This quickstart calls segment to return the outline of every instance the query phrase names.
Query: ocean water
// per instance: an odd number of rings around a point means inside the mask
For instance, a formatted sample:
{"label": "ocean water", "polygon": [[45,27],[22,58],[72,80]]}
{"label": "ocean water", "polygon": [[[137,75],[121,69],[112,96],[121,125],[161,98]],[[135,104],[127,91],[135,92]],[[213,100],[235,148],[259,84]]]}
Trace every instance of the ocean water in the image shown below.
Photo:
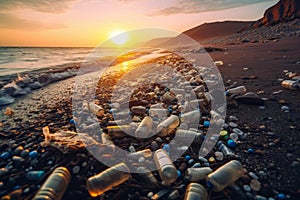
{"label": "ocean water", "polygon": [[[85,47],[76,48],[70,47],[0,47],[0,76],[4,76],[24,72],[29,72],[36,69],[54,67],[66,65],[66,64],[79,63],[83,62],[89,55],[93,50],[93,48]],[[114,49],[110,48],[97,48],[97,53],[92,55],[100,59],[105,57],[117,55],[118,51]]]}

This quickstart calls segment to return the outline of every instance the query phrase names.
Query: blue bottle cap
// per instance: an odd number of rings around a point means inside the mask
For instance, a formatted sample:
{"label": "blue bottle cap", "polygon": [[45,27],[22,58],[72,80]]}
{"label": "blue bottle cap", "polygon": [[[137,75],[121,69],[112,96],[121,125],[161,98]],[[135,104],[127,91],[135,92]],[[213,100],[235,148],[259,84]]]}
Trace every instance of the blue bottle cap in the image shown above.
{"label": "blue bottle cap", "polygon": [[254,153],[254,149],[250,148],[246,151],[249,153]]}
{"label": "blue bottle cap", "polygon": [[36,158],[38,155],[37,151],[32,151],[29,153],[29,157],[32,158]]}
{"label": "blue bottle cap", "polygon": [[191,158],[191,156],[190,155],[186,155],[185,158],[188,162]]}
{"label": "blue bottle cap", "polygon": [[164,144],[163,148],[162,149],[166,151],[168,153],[170,149],[169,144]]}
{"label": "blue bottle cap", "polygon": [[232,148],[234,148],[236,146],[236,142],[234,140],[230,139],[227,141],[228,146]]}
{"label": "blue bottle cap", "polygon": [[203,125],[204,125],[205,128],[208,128],[210,126],[210,122],[208,121],[204,121]]}
{"label": "blue bottle cap", "polygon": [[71,124],[75,125],[76,123],[77,122],[73,119],[70,119],[69,123],[70,121],[70,125]]}
{"label": "blue bottle cap", "polygon": [[286,199],[286,196],[284,194],[280,193],[278,194],[277,195],[278,199],[282,200]]}
{"label": "blue bottle cap", "polygon": [[180,177],[181,177],[182,174],[180,170],[177,170],[178,179]]}

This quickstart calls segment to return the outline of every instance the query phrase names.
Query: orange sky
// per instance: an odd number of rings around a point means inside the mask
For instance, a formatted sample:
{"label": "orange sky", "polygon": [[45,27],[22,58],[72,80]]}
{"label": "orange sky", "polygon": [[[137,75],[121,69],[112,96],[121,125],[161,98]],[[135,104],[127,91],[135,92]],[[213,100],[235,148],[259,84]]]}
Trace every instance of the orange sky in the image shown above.
{"label": "orange sky", "polygon": [[109,38],[112,32],[119,30],[127,31],[138,28],[151,27],[165,28],[180,32],[201,24],[207,22],[230,20],[256,20],[262,16],[265,9],[275,4],[278,0],[223,0],[219,1],[201,0],[167,0],[163,1],[151,0],[45,0],[15,0],[11,1],[0,1],[0,46],[95,46]]}

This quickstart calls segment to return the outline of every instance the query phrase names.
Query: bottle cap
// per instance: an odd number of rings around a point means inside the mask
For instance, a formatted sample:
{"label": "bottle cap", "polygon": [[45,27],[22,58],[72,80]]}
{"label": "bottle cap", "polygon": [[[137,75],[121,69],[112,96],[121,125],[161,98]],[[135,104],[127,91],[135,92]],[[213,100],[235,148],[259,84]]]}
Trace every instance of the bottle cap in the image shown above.
{"label": "bottle cap", "polygon": [[220,136],[224,137],[229,134],[228,133],[226,130],[225,130],[221,131],[220,132]]}
{"label": "bottle cap", "polygon": [[210,122],[208,121],[204,121],[203,125],[204,125],[205,128],[208,128],[210,126]]}
{"label": "bottle cap", "polygon": [[236,146],[236,142],[234,140],[230,139],[227,141],[228,146],[232,148]]}

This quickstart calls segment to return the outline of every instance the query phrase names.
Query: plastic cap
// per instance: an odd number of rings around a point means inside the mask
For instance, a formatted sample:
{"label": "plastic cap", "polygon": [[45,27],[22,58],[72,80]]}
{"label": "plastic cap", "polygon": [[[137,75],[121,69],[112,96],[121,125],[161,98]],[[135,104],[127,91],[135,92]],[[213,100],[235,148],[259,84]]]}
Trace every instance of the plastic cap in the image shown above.
{"label": "plastic cap", "polygon": [[210,126],[210,122],[208,121],[204,121],[204,124],[203,124],[205,128],[206,128]]}
{"label": "plastic cap", "polygon": [[234,140],[230,139],[227,141],[228,146],[231,147],[235,147],[236,146],[236,142]]}
{"label": "plastic cap", "polygon": [[225,130],[221,131],[220,132],[220,136],[224,136],[223,137],[227,135],[229,133]]}

